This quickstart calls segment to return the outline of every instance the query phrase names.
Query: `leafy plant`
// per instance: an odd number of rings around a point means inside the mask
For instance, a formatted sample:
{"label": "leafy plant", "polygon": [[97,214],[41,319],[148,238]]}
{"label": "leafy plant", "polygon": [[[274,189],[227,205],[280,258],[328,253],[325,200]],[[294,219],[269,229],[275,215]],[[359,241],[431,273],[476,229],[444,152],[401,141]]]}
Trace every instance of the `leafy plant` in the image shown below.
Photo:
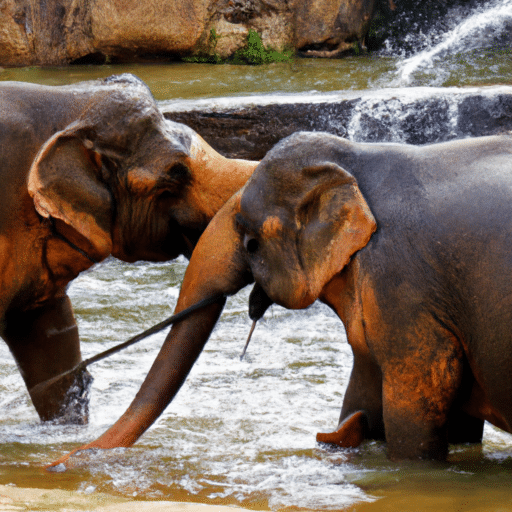
{"label": "leafy plant", "polygon": [[293,52],[290,50],[285,50],[281,52],[275,50],[264,46],[260,35],[255,31],[250,28],[247,38],[246,46],[236,51],[231,60],[231,63],[236,64],[240,64],[259,65],[274,62],[284,62],[290,60],[293,56]]}

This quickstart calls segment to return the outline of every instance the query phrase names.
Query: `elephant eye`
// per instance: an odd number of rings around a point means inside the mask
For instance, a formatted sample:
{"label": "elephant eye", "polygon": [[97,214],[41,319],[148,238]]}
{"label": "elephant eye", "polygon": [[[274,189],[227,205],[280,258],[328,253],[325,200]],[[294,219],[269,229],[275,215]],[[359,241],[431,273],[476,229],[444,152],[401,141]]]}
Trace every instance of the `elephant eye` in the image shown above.
{"label": "elephant eye", "polygon": [[248,232],[256,232],[251,227],[249,222],[241,215],[238,213],[235,218],[235,226],[241,237],[243,236],[243,244],[246,250],[249,254],[253,254],[258,251],[259,247],[259,242],[257,238]]}
{"label": "elephant eye", "polygon": [[169,187],[175,188],[177,190],[182,190],[191,184],[192,180],[192,175],[190,171],[187,166],[179,162],[174,164],[168,168],[165,177],[161,181],[162,185]]}
{"label": "elephant eye", "polygon": [[168,171],[168,175],[173,179],[178,181],[181,180],[190,179],[191,175],[190,171],[187,166],[182,163],[178,162],[171,166]]}
{"label": "elephant eye", "polygon": [[170,190],[164,190],[158,195],[158,199],[162,201],[173,199],[174,199],[178,196]]}
{"label": "elephant eye", "polygon": [[259,248],[259,244],[258,240],[254,238],[247,234],[244,237],[243,243],[245,248],[249,254],[254,254]]}

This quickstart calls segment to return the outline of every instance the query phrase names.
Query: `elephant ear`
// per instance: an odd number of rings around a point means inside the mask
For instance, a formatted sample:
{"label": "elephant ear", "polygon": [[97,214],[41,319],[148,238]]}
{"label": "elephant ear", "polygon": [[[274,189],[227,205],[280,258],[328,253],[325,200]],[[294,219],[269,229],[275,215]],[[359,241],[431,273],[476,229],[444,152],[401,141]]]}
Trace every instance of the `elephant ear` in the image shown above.
{"label": "elephant ear", "polygon": [[62,131],[55,134],[43,145],[31,167],[28,178],[28,191],[33,199],[36,210],[43,217],[60,219],[73,228],[90,242],[102,258],[108,256],[112,249],[112,197],[106,186],[100,181],[101,163],[101,156],[92,149],[93,143],[80,135],[84,132],[79,123],[74,123]]}
{"label": "elephant ear", "polygon": [[344,268],[356,252],[366,246],[372,234],[376,229],[376,222],[353,176],[342,168],[332,162],[302,169],[303,176],[308,184],[306,193],[302,198],[298,212],[299,238],[298,243],[301,260],[309,282],[311,291],[317,297],[325,285]]}

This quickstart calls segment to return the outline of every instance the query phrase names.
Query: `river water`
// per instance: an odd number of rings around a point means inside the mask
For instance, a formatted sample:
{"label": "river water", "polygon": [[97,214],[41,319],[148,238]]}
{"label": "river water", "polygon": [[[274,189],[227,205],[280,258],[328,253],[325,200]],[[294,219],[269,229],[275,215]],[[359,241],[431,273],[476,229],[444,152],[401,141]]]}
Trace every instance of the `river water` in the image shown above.
{"label": "river water", "polygon": [[[88,426],[64,426],[40,423],[5,344],[0,344],[0,484],[77,490],[86,494],[96,491],[147,500],[164,499],[240,505],[251,509],[294,510],[512,510],[512,437],[486,424],[483,446],[452,446],[447,463],[390,463],[385,456],[385,444],[370,441],[357,449],[333,451],[315,443],[315,432],[334,429],[353,362],[342,324],[327,307],[317,303],[307,310],[291,312],[274,305],[258,325],[245,359],[238,359],[251,325],[247,315],[248,289],[229,299],[224,315],[182,389],[160,419],[134,447],[91,455],[76,468],[64,473],[47,473],[40,467],[74,447],[99,435],[120,416],[136,393],[166,334],[156,335],[107,360],[92,366],[91,418]],[[427,43],[411,54],[401,54],[398,48],[377,55],[326,61],[305,59],[259,67],[216,66],[174,63],[153,65],[99,66],[46,69],[33,68],[0,70],[0,80],[14,80],[57,85],[132,71],[148,83],[158,101],[216,98],[293,93],[315,94],[336,91],[374,91],[389,88],[437,87],[512,84],[512,69],[509,46],[503,43],[503,35],[512,25],[512,0],[497,0],[457,18],[444,34],[422,34]],[[69,289],[79,326],[84,357],[88,357],[147,328],[172,313],[187,262],[183,259],[165,264],[140,263],[131,265],[110,259],[75,279]]]}

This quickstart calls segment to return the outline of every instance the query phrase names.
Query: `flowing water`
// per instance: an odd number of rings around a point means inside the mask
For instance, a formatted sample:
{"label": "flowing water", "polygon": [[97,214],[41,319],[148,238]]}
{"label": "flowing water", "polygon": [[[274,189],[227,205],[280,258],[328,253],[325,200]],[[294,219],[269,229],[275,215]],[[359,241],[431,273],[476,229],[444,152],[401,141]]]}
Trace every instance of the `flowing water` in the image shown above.
{"label": "flowing water", "polygon": [[[353,360],[342,325],[329,308],[317,303],[307,310],[291,312],[274,305],[258,325],[245,359],[238,359],[251,324],[247,315],[248,289],[231,298],[215,331],[176,399],[157,422],[133,448],[87,455],[78,467],[64,473],[47,473],[40,467],[74,447],[99,435],[124,412],[147,372],[166,334],[158,334],[90,368],[94,381],[91,396],[91,416],[89,426],[40,424],[6,345],[0,343],[0,484],[78,490],[86,495],[96,490],[143,500],[164,499],[240,505],[251,509],[332,510],[508,510],[512,509],[512,437],[486,424],[483,446],[451,446],[448,463],[391,463],[385,457],[385,444],[369,442],[357,449],[333,451],[315,443],[315,433],[335,428]],[[146,81],[159,101],[222,97],[222,103],[241,96],[307,93],[313,101],[318,93],[337,91],[379,91],[387,87],[410,87],[392,92],[398,97],[442,94],[442,87],[512,84],[510,49],[502,40],[512,22],[512,0],[492,1],[457,18],[444,34],[422,34],[424,45],[411,55],[402,55],[398,49],[377,55],[327,61],[305,59],[260,67],[215,66],[186,64],[75,67],[62,69],[1,69],[0,80],[17,80],[49,84],[63,84],[129,71]],[[79,325],[84,357],[88,357],[147,328],[172,313],[186,264],[184,259],[164,264],[142,263],[131,265],[110,259],[75,279],[69,290]],[[353,125],[366,115],[378,117],[391,126],[404,113],[376,107],[374,99],[360,102]],[[357,139],[357,129],[347,133]]]}
{"label": "flowing water", "polygon": [[[439,85],[444,84],[450,80],[450,70],[463,74],[466,68],[481,70],[480,61],[485,60],[490,65],[484,66],[485,74],[502,76],[505,71],[502,67],[503,63],[510,57],[510,40],[512,28],[512,0],[496,0],[488,2],[473,10],[468,16],[461,20],[456,17],[452,28],[440,36],[435,32],[435,44],[427,44],[426,48],[399,63],[397,84],[410,84],[422,74],[424,79],[429,80],[430,85]],[[442,63],[442,59],[447,59],[448,66]]]}

